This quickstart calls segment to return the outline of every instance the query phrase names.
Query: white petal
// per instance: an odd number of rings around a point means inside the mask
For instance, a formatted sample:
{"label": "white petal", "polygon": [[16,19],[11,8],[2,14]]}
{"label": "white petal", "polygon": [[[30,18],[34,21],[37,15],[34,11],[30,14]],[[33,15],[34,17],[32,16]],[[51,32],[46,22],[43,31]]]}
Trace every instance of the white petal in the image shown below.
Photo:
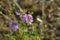
{"label": "white petal", "polygon": [[38,18],[36,19],[41,22],[42,22],[42,20]]}

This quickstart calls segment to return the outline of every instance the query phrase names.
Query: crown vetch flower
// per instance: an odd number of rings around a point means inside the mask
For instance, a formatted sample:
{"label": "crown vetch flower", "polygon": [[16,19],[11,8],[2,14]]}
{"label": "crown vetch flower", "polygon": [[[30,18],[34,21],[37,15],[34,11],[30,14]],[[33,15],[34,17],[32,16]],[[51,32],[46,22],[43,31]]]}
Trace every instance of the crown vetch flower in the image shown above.
{"label": "crown vetch flower", "polygon": [[28,14],[22,14],[22,19],[25,23],[30,24],[33,22],[33,18],[32,15]]}
{"label": "crown vetch flower", "polygon": [[18,28],[18,22],[13,21],[9,23],[10,27],[12,31],[16,31]]}

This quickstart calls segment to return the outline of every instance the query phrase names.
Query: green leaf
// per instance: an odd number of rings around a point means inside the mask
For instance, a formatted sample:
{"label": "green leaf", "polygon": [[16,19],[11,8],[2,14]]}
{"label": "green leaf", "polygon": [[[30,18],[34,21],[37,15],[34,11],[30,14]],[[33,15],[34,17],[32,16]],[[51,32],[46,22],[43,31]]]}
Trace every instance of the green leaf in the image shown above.
{"label": "green leaf", "polygon": [[12,40],[16,40],[14,36],[12,35],[6,34],[5,36],[11,39]]}

